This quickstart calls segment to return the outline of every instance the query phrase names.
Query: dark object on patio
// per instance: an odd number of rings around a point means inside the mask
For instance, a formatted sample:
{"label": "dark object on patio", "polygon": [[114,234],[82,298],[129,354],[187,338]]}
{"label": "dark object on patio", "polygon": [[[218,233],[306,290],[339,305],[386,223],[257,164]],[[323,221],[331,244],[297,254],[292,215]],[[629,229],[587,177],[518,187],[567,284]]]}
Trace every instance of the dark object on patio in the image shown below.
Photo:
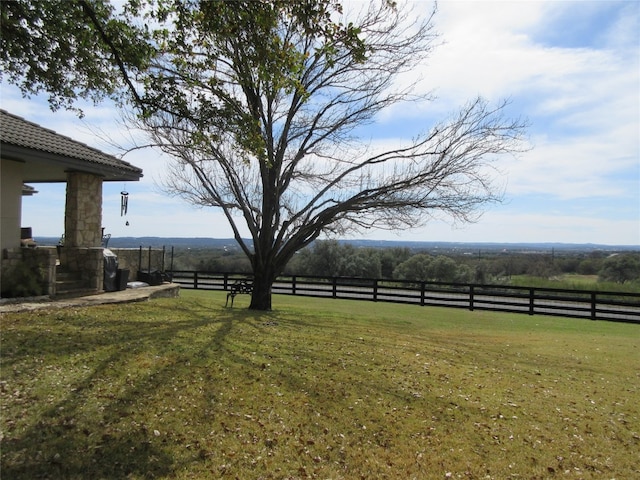
{"label": "dark object on patio", "polygon": [[118,267],[118,262],[117,257],[112,251],[108,249],[103,249],[104,265],[104,278],[103,287],[105,291],[110,292],[116,291],[116,278]]}
{"label": "dark object on patio", "polygon": [[129,276],[129,270],[127,269],[117,269],[116,278],[116,289],[119,291],[126,290]]}
{"label": "dark object on patio", "polygon": [[32,235],[32,228],[30,227],[22,227],[21,230],[21,235],[20,240],[21,246],[26,247],[32,247],[32,248],[36,246],[36,243]]}
{"label": "dark object on patio", "polygon": [[137,280],[147,283],[152,286],[162,285],[163,281],[163,275],[160,271],[156,270],[139,270],[137,273]]}
{"label": "dark object on patio", "polygon": [[251,294],[253,290],[253,285],[252,281],[248,280],[240,280],[233,283],[230,287],[230,291],[228,292],[225,307],[228,305],[229,299],[231,296],[231,307],[233,307],[233,303],[236,295],[239,294]]}
{"label": "dark object on patio", "polygon": [[164,272],[164,266],[165,248],[162,249],[162,261],[161,270],[151,269],[152,261],[151,259],[152,255],[152,247],[148,246],[147,267],[146,271],[142,269],[142,255],[143,249],[140,245],[138,262],[139,268],[137,275],[137,280],[143,282],[147,283],[152,286],[160,285],[164,282],[171,282],[171,276]]}

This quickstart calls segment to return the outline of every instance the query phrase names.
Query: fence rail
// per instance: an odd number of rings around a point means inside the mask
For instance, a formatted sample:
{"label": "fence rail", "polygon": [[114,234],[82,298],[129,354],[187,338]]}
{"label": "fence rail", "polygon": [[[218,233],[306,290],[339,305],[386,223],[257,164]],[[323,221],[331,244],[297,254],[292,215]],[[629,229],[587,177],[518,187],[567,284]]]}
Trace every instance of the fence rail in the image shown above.
{"label": "fence rail", "polygon": [[[607,292],[494,285],[468,284],[332,277],[300,276],[278,276],[273,286],[273,293],[304,296],[362,300],[435,306],[517,313],[532,315],[546,315],[636,323],[640,323],[640,293]],[[235,281],[249,278],[248,274],[181,270],[172,272],[173,281],[186,289],[215,290],[228,290]]]}

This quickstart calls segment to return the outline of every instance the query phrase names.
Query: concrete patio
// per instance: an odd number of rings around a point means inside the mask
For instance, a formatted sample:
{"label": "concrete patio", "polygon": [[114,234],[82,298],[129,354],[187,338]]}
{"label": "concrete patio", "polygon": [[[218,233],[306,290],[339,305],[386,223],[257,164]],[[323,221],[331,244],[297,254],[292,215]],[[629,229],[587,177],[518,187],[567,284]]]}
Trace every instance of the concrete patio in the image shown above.
{"label": "concrete patio", "polygon": [[125,290],[110,292],[106,292],[85,296],[57,300],[46,297],[41,297],[30,299],[23,301],[0,303],[0,314],[29,311],[44,309],[53,309],[75,307],[84,307],[88,306],[121,303],[143,302],[155,298],[165,298],[178,297],[180,285],[172,283],[165,283],[161,285],[133,288],[128,288]]}

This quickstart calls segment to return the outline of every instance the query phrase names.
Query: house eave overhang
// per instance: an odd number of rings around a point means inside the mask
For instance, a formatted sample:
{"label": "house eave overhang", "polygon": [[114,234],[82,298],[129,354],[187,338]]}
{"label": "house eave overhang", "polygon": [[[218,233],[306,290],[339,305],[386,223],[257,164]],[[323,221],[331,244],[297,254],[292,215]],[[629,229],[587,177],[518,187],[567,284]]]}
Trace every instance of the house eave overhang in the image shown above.
{"label": "house eave overhang", "polygon": [[32,183],[55,182],[66,182],[66,173],[71,171],[88,173],[103,177],[103,181],[139,181],[143,175],[141,169],[131,166],[123,168],[98,163],[54,153],[30,148],[1,141],[0,148],[3,158],[28,164],[29,168],[24,168],[24,182]]}

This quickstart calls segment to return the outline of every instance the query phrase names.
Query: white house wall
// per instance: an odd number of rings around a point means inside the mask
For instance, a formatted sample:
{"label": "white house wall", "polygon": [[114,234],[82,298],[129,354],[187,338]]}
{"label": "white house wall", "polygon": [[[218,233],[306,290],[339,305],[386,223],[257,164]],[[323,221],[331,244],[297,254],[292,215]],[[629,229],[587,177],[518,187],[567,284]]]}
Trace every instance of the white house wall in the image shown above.
{"label": "white house wall", "polygon": [[18,248],[20,245],[20,237],[22,198],[23,172],[23,163],[4,159],[1,161],[0,182],[0,249],[3,250],[7,248]]}

